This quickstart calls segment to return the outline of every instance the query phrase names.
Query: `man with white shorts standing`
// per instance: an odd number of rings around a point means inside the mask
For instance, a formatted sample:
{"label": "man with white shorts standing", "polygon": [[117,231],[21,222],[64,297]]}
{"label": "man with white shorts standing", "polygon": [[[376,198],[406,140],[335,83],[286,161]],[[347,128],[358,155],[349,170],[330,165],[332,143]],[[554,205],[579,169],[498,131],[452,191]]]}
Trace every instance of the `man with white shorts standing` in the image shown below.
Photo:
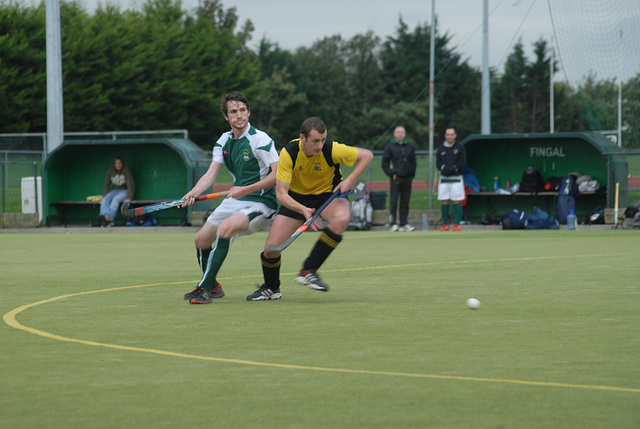
{"label": "man with white shorts standing", "polygon": [[443,224],[440,231],[449,231],[450,203],[453,203],[454,220],[453,231],[461,231],[460,222],[462,218],[462,207],[461,203],[465,198],[465,194],[462,169],[466,166],[466,153],[464,147],[456,142],[457,135],[454,128],[447,128],[445,134],[445,142],[438,148],[436,156],[436,164],[441,173],[438,189],[438,198],[441,202],[441,209]]}
{"label": "man with white shorts standing", "polygon": [[229,194],[209,217],[194,239],[199,263],[202,271],[202,278],[195,289],[183,297],[192,304],[210,304],[214,298],[222,298],[225,294],[216,278],[218,272],[227,255],[230,244],[237,236],[251,234],[262,229],[275,212],[278,207],[275,191],[276,171],[279,157],[272,139],[265,133],[251,126],[249,122],[250,110],[248,99],[238,92],[231,92],[221,99],[221,108],[224,116],[231,126],[231,130],[223,134],[214,145],[212,161],[208,170],[197,183],[183,198],[187,200],[185,205],[195,204],[195,197],[211,189],[223,164],[227,167],[233,178],[234,182]]}

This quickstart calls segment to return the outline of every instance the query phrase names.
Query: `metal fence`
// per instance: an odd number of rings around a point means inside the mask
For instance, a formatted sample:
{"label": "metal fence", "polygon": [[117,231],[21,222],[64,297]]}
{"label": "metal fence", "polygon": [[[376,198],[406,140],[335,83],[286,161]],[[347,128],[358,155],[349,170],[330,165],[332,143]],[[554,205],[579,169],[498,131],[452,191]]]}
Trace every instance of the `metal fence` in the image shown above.
{"label": "metal fence", "polygon": [[40,213],[40,220],[42,220],[43,207],[42,186],[42,152],[16,151],[0,151],[0,208],[2,213]]}
{"label": "metal fence", "polygon": [[628,164],[628,192],[627,205],[633,205],[637,207],[640,206],[640,149],[635,149],[623,151],[621,155],[624,156]]}

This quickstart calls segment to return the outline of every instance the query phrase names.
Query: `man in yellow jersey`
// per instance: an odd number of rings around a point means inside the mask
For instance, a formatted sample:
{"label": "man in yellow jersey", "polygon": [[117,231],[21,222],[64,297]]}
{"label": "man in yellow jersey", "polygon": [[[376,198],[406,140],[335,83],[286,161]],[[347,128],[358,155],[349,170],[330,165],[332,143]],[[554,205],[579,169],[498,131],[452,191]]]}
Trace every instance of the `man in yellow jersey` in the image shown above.
{"label": "man in yellow jersey", "polygon": [[[272,225],[261,257],[264,280],[264,284],[246,299],[250,301],[281,299],[279,271],[281,263],[281,253],[268,250],[269,245],[279,246],[290,236],[337,190],[344,193],[354,189],[356,180],[366,170],[373,158],[372,152],[366,149],[349,146],[327,139],[327,129],[322,119],[311,117],[302,122],[299,138],[289,142],[281,152],[276,175],[276,196],[281,205]],[[330,288],[320,278],[317,271],[340,242],[351,218],[349,201],[343,198],[336,198],[319,214],[327,224],[303,265],[295,280],[300,284],[321,291],[326,291]],[[350,174],[343,181],[340,169],[341,162],[350,167],[357,163]],[[317,231],[322,227],[319,223],[313,221],[311,228]]]}

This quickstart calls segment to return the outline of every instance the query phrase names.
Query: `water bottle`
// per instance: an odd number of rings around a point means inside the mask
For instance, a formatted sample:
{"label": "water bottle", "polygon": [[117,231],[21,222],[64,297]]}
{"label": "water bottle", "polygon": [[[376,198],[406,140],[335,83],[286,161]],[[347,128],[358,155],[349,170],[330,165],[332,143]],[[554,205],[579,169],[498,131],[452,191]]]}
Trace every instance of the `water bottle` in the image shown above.
{"label": "water bottle", "polygon": [[570,209],[569,213],[567,217],[567,227],[569,231],[578,229],[577,224],[577,217],[575,213],[575,209]]}
{"label": "water bottle", "polygon": [[422,218],[422,231],[428,231],[428,224],[427,215],[426,211],[423,211]]}
{"label": "water bottle", "polygon": [[499,178],[500,177],[496,176],[494,178],[494,192],[497,192],[499,188]]}

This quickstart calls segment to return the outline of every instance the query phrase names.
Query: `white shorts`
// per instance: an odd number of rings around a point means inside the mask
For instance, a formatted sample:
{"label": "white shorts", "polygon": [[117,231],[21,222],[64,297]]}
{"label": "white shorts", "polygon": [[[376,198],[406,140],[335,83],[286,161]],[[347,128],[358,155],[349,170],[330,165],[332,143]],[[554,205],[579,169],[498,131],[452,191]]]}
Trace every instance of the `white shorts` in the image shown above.
{"label": "white shorts", "polygon": [[260,202],[244,201],[231,198],[225,198],[222,202],[207,219],[207,222],[217,227],[226,219],[238,213],[243,213],[250,217],[249,229],[237,235],[249,235],[262,230],[277,211]]}
{"label": "white shorts", "polygon": [[[438,200],[464,201],[465,197],[465,193],[463,179],[461,178],[455,182],[442,182],[443,178],[441,177],[438,188]],[[446,178],[445,180],[456,180],[458,179]]]}

